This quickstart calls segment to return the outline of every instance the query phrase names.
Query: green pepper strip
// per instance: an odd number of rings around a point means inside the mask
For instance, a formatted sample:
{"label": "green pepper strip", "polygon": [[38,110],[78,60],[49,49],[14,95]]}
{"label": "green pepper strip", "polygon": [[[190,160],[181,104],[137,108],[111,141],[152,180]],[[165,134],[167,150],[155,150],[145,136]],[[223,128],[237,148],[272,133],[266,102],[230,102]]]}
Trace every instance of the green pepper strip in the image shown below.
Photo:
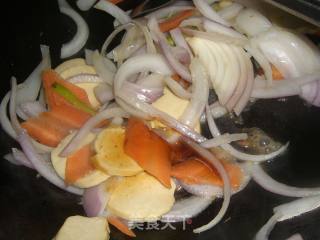
{"label": "green pepper strip", "polygon": [[77,98],[71,91],[62,85],[58,83],[54,83],[52,86],[54,91],[61,96],[68,102],[75,107],[79,109],[92,115],[95,115],[96,113],[96,112],[93,108],[89,106],[85,103]]}

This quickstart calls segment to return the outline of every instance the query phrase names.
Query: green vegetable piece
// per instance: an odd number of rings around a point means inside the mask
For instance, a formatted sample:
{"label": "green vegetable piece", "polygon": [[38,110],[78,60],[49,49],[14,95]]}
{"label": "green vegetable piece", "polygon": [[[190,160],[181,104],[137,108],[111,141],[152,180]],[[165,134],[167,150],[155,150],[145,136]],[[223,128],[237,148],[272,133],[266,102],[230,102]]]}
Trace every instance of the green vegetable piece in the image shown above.
{"label": "green vegetable piece", "polygon": [[54,91],[61,96],[68,102],[75,107],[79,109],[92,115],[95,115],[96,113],[96,112],[93,108],[89,106],[85,103],[80,100],[68,89],[62,85],[58,83],[54,83],[52,86]]}

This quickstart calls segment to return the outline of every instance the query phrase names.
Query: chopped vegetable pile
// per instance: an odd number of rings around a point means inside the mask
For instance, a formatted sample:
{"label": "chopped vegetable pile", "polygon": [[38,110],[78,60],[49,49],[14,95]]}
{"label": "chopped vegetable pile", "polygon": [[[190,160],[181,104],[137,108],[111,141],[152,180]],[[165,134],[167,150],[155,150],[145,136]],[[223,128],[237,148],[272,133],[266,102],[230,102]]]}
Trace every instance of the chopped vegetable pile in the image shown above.
{"label": "chopped vegetable pile", "polygon": [[[155,221],[178,222],[195,217],[206,209],[217,198],[223,199],[221,208],[209,223],[195,228],[194,233],[206,231],[218,224],[223,219],[233,195],[242,191],[251,179],[270,192],[299,199],[274,208],[274,214],[254,237],[258,240],[266,239],[276,223],[313,210],[320,205],[320,189],[288,186],[273,179],[264,171],[261,164],[284,153],[290,143],[279,144],[258,128],[249,133],[221,132],[214,119],[227,115],[240,116],[251,99],[283,97],[297,95],[311,105],[320,107],[320,53],[316,46],[293,31],[276,25],[255,9],[230,1],[215,1],[197,0],[173,3],[139,18],[133,19],[117,5],[124,0],[108,0],[91,1],[77,0],[79,10],[88,11],[92,6],[115,17],[115,29],[108,37],[100,50],[85,50],[85,58],[74,58],[63,62],[58,66],[51,66],[49,47],[41,46],[43,60],[25,82],[18,85],[15,77],[11,79],[12,88],[3,99],[0,107],[2,128],[21,145],[21,150],[15,149],[5,157],[16,164],[35,169],[44,178],[61,189],[82,196],[82,205],[88,217],[72,216],[67,219],[54,239],[59,240],[109,240],[109,223],[131,238],[137,235],[130,227],[130,223]],[[81,15],[64,0],[58,0],[61,13],[70,17],[77,25],[77,31],[72,40],[61,47],[61,59],[73,56],[84,47],[89,35],[89,28]],[[124,31],[124,35],[120,43],[112,49],[108,46],[118,34]],[[208,125],[212,136],[209,140],[202,131],[204,125]],[[263,147],[258,148],[257,143],[265,139]],[[186,197],[177,197],[182,192]]]}

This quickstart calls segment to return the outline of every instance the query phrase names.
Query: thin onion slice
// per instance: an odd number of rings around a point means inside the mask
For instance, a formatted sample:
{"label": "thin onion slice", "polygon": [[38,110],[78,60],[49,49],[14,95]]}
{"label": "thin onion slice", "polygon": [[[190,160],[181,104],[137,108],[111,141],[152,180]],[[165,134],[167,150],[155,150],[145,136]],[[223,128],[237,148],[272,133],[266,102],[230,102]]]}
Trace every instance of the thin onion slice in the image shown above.
{"label": "thin onion slice", "polygon": [[216,225],[217,223],[221,221],[227,210],[230,202],[231,194],[231,187],[229,178],[227,173],[220,161],[209,151],[203,148],[199,145],[183,136],[182,140],[186,143],[200,155],[205,159],[216,169],[220,176],[223,182],[223,202],[221,208],[216,216],[207,224],[193,230],[194,233],[200,233],[209,229]]}
{"label": "thin onion slice", "polygon": [[202,15],[208,18],[213,21],[217,22],[226,26],[230,26],[230,23],[229,23],[220,16],[219,15],[209,4],[206,0],[193,0],[193,2],[196,7]]}
{"label": "thin onion slice", "polygon": [[194,7],[192,6],[170,6],[168,7],[162,8],[145,16],[145,18],[150,19],[150,18],[154,18],[158,19],[158,20],[162,18],[166,18],[171,16],[178,12],[187,10],[194,9]]}
{"label": "thin onion slice", "polygon": [[243,5],[235,2],[231,4],[231,5],[224,8],[219,11],[218,12],[219,15],[224,19],[228,21],[236,17],[240,12],[243,8]]}
{"label": "thin onion slice", "polygon": [[181,98],[186,99],[190,99],[191,97],[191,93],[186,90],[176,81],[169,76],[167,77],[165,77],[164,80],[166,84],[174,94]]}
{"label": "thin onion slice", "polygon": [[190,58],[191,57],[193,56],[192,52],[185,39],[180,29],[178,28],[176,28],[172,30],[171,29],[170,34],[176,45],[177,46],[181,47],[187,50],[189,54]]}
{"label": "thin onion slice", "polygon": [[303,238],[301,234],[295,234],[293,235],[287,239],[285,240],[303,240]]}
{"label": "thin onion slice", "polygon": [[285,184],[278,182],[269,176],[263,169],[259,164],[254,164],[251,168],[252,176],[255,181],[256,182],[263,188],[270,192],[281,195],[291,197],[304,197],[311,196],[320,195],[320,187],[316,188],[304,188],[289,186]]}
{"label": "thin onion slice", "polygon": [[218,136],[212,139],[210,139],[202,143],[201,144],[202,147],[207,148],[211,148],[220,146],[223,144],[225,144],[230,143],[235,141],[244,140],[248,138],[247,134],[243,133],[235,134],[231,134],[227,133]]}
{"label": "thin onion slice", "polygon": [[93,7],[95,8],[106,12],[111,15],[118,21],[122,24],[125,24],[131,22],[131,19],[127,13],[114,4],[108,1],[102,0],[101,0]]}
{"label": "thin onion slice", "polygon": [[77,0],[76,4],[80,10],[85,11],[87,11],[95,4],[96,0]]}
{"label": "thin onion slice", "polygon": [[[111,60],[104,58],[97,50],[93,52],[92,57],[92,61],[93,65],[96,70],[99,77],[105,82],[110,85],[113,85],[114,72],[115,68],[110,69],[109,65],[105,64],[105,61],[109,61]],[[110,65],[112,66],[111,63]]]}
{"label": "thin onion slice", "polygon": [[61,52],[61,58],[66,58],[71,56],[79,52],[85,44],[86,43],[89,36],[89,28],[87,24],[80,14],[78,13],[68,5],[65,1],[66,0],[59,0],[59,4],[60,12],[68,16],[76,23],[77,27],[77,31],[73,38],[68,42],[62,45]]}
{"label": "thin onion slice", "polygon": [[279,214],[274,214],[268,221],[259,231],[256,235],[254,239],[255,240],[268,240],[269,235],[272,230],[276,224],[281,215]]}

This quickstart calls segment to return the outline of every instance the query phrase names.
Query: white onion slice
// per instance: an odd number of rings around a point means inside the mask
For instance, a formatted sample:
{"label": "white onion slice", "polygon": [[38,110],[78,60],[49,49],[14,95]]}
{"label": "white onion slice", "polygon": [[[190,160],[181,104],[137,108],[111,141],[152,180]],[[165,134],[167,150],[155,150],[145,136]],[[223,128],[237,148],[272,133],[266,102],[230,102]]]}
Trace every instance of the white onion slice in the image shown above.
{"label": "white onion slice", "polygon": [[219,11],[218,12],[219,15],[224,19],[228,21],[236,17],[240,12],[243,8],[243,5],[235,2],[231,4],[231,5],[224,8]]}
{"label": "white onion slice", "polygon": [[101,0],[93,7],[95,8],[106,12],[111,15],[116,19],[122,24],[130,23],[131,19],[127,13],[114,4],[108,1],[102,0]]}
{"label": "white onion slice", "polygon": [[80,10],[85,11],[87,11],[95,4],[96,0],[77,0],[76,4]]}
{"label": "white onion slice", "polygon": [[146,43],[147,53],[152,54],[156,54],[157,52],[156,48],[154,43],[150,32],[147,26],[146,26],[142,24],[138,21],[131,21],[138,26],[144,35]]}
{"label": "white onion slice", "polygon": [[153,88],[143,87],[138,85],[134,83],[129,82],[125,82],[125,83],[122,90],[122,94],[135,95],[137,99],[144,102],[151,103],[155,101],[160,97],[163,95],[163,87],[158,88],[160,87]]}
{"label": "white onion slice", "polygon": [[66,157],[68,156],[78,149],[79,145],[79,144],[92,129],[97,125],[104,120],[115,117],[128,117],[128,114],[121,109],[119,108],[110,108],[112,109],[107,109],[98,113],[94,116],[89,119],[79,130],[72,139],[62,151],[59,155],[62,157]]}
{"label": "white onion slice", "polygon": [[207,148],[211,148],[220,146],[223,144],[231,143],[232,142],[247,139],[247,134],[243,133],[236,134],[232,134],[226,133],[213,138],[214,139],[210,139],[202,143],[201,144],[202,147]]}
{"label": "white onion slice", "polygon": [[185,39],[180,29],[178,28],[176,28],[172,30],[171,29],[170,34],[171,36],[176,45],[177,46],[181,47],[185,49],[186,49],[189,54],[190,58],[191,57],[193,56],[192,52]]}
{"label": "white onion slice", "polygon": [[230,26],[230,23],[229,23],[220,16],[219,15],[209,4],[206,0],[193,0],[193,2],[196,7],[202,15],[208,18],[213,21],[217,22],[226,26]]}
{"label": "white onion slice", "polygon": [[102,83],[103,81],[98,75],[94,74],[81,74],[73,76],[72,76],[66,79],[68,81],[74,84],[83,83]]}
{"label": "white onion slice", "polygon": [[88,217],[95,217],[99,216],[104,212],[109,196],[108,192],[106,190],[105,182],[103,182],[98,185],[84,190],[82,202],[83,202],[83,207],[85,212]]}
{"label": "white onion slice", "polygon": [[143,87],[152,88],[163,88],[164,86],[164,76],[162,74],[152,73],[145,77],[137,80],[136,83],[137,84]]}
{"label": "white onion slice", "polygon": [[107,66],[113,66],[105,64],[105,61],[109,61],[111,60],[104,58],[102,55],[101,56],[97,50],[92,54],[92,61],[93,65],[97,72],[97,73],[102,80],[110,85],[113,85],[114,69],[109,69],[111,68]]}
{"label": "white onion slice", "polygon": [[190,100],[188,104],[181,117],[179,118],[182,123],[193,128],[199,120],[202,113],[204,109],[209,96],[208,76],[204,67],[201,63],[198,58],[193,58],[190,65],[190,69],[192,78],[192,92]]}
{"label": "white onion slice", "polygon": [[218,102],[216,102],[211,105],[210,106],[210,111],[214,119],[220,118],[220,117],[224,116],[228,112],[226,108],[224,107],[217,101]]}
{"label": "white onion slice", "polygon": [[251,168],[252,176],[255,181],[263,188],[270,192],[281,195],[291,197],[304,197],[311,196],[320,195],[320,187],[316,188],[305,188],[289,186],[285,184],[278,182],[269,176],[263,169],[259,164],[254,164]]}
{"label": "white onion slice", "polygon": [[31,163],[27,158],[23,152],[18,149],[14,148],[12,148],[12,153],[8,154],[2,157],[11,163],[15,165],[20,165],[25,166],[29,168],[34,169],[33,165]]}
{"label": "white onion slice", "polygon": [[183,28],[182,26],[181,31],[187,35],[201,38],[216,42],[219,42],[227,44],[234,44],[239,46],[243,46],[249,42],[245,39],[237,37],[233,37],[223,34],[215,32],[207,32],[195,30],[184,27]]}
{"label": "white onion slice", "polygon": [[213,202],[214,198],[205,198],[196,196],[192,196],[185,199],[183,199],[176,201],[174,205],[170,211],[161,217],[161,221],[164,222],[181,222],[193,217],[197,216],[199,214],[204,210]]}
{"label": "white onion slice", "polygon": [[250,8],[246,8],[239,13],[236,19],[236,28],[250,37],[255,36],[271,28],[272,24],[268,19],[256,10]]}
{"label": "white onion slice", "polygon": [[203,20],[203,26],[206,31],[209,32],[220,33],[218,34],[226,35],[231,37],[243,39],[244,41],[248,39],[242,34],[236,31],[229,27],[227,27],[223,25],[216,22],[211,21],[205,18]]}
{"label": "white onion slice", "polygon": [[60,0],[59,3],[60,12],[68,16],[76,23],[77,27],[77,31],[73,38],[68,42],[62,45],[61,52],[61,58],[66,58],[71,56],[79,52],[85,44],[86,43],[89,36],[89,28],[87,24],[80,14],[78,13],[74,10],[67,4],[64,3],[66,2]]}
{"label": "white onion slice", "polygon": [[221,221],[226,212],[230,202],[231,192],[231,187],[229,178],[226,171],[220,161],[209,151],[203,148],[199,145],[183,136],[182,140],[186,143],[201,156],[205,159],[216,169],[222,180],[223,184],[223,202],[221,208],[216,216],[207,224],[193,230],[194,233],[200,233],[207,230],[211,228]]}
{"label": "white onion slice", "polygon": [[298,199],[278,206],[273,209],[276,214],[278,213],[282,216],[278,219],[278,221],[282,221],[286,220],[291,219],[298,216],[316,209],[320,207],[320,195],[314,195],[316,196],[311,196]]}
{"label": "white onion slice", "polygon": [[160,31],[158,23],[156,19],[155,18],[151,18],[150,20],[149,18],[148,24],[150,31],[155,34],[154,35],[156,39],[159,44],[162,51],[166,59],[174,71],[181,76],[184,80],[191,81],[191,76],[189,71],[183,64],[178,61],[173,54],[164,34]]}

